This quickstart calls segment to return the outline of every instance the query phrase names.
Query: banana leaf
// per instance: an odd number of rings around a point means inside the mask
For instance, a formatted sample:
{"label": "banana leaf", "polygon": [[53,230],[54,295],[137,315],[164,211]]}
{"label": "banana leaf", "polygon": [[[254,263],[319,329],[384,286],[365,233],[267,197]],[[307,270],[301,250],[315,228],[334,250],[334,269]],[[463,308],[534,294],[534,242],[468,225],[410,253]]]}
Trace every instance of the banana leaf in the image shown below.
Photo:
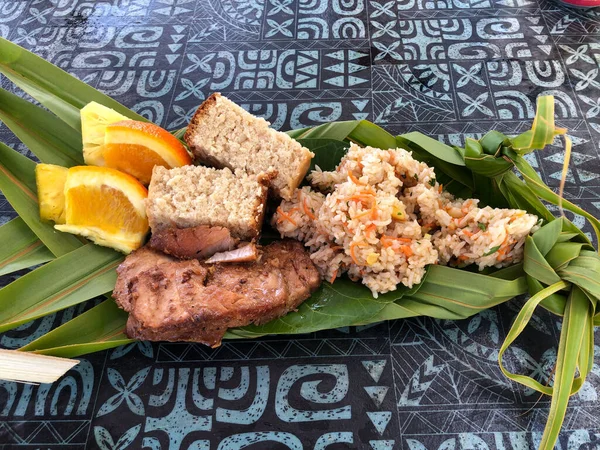
{"label": "banana leaf", "polygon": [[[341,279],[332,284],[326,283],[294,312],[266,324],[230,329],[226,337],[234,338],[249,338],[272,334],[303,334],[327,329],[353,325],[365,323],[424,315],[436,318],[465,318],[527,292],[527,286],[523,271],[519,273],[512,280],[504,280],[448,267],[434,265],[429,267],[424,281],[410,289],[402,287],[373,299],[370,290],[347,279]],[[389,303],[396,305],[387,309]]]}
{"label": "banana leaf", "polygon": [[335,168],[339,162],[346,153],[349,146],[348,143],[342,140],[328,139],[303,138],[298,140],[302,145],[310,149],[316,155],[311,161],[311,163],[309,171],[315,170],[316,166],[325,171],[330,171],[335,170]]}
{"label": "banana leaf", "polygon": [[7,274],[52,260],[54,256],[43,244],[19,216],[0,227],[0,241],[2,245],[0,248],[0,276]]}
{"label": "banana leaf", "polygon": [[256,337],[271,334],[303,334],[326,329],[335,328],[351,325],[359,318],[369,321],[370,318],[379,314],[386,304],[400,299],[417,291],[426,284],[422,283],[411,288],[401,287],[395,291],[380,295],[375,299],[370,290],[366,287],[353,282],[348,279],[341,279],[332,284],[325,282],[313,293],[309,299],[300,305],[296,311],[260,326],[254,325],[232,329],[228,330],[226,337],[237,338],[245,338]]}
{"label": "banana leaf", "polygon": [[52,112],[68,125],[78,131],[81,130],[80,111],[88,102],[95,101],[135,120],[148,121],[144,117],[128,109],[115,100],[90,86],[31,52],[3,38],[0,38],[0,72],[20,88]]}
{"label": "banana leaf", "polygon": [[0,142],[0,190],[21,218],[50,251],[56,256],[64,255],[84,245],[82,241],[73,235],[57,232],[50,223],[43,222],[39,216],[39,208],[37,200],[35,177],[35,162],[17,152],[4,144]]}

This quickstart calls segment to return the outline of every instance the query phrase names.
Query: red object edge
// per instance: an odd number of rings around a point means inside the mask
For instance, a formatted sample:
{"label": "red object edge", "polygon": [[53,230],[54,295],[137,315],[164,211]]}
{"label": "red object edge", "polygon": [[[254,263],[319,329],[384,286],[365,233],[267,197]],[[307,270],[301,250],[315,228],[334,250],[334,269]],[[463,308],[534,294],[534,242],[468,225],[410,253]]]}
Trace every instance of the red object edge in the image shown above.
{"label": "red object edge", "polygon": [[572,6],[589,8],[587,7],[596,7],[600,6],[600,0],[560,0],[561,2]]}

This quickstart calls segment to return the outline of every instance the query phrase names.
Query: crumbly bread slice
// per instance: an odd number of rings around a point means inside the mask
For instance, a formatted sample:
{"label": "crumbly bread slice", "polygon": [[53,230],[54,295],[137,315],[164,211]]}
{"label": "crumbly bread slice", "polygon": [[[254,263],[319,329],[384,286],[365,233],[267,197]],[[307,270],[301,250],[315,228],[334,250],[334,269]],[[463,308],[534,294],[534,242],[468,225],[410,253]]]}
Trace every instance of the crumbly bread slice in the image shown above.
{"label": "crumbly bread slice", "polygon": [[220,168],[228,167],[233,170],[240,169],[257,174],[274,168],[278,173],[271,186],[274,194],[287,200],[291,199],[294,191],[299,185],[307,172],[314,154],[286,134],[270,128],[267,121],[252,115],[219,93],[213,93],[197,110],[188,127],[184,138],[198,162]]}
{"label": "crumbly bread slice", "polygon": [[183,228],[195,227],[200,225],[217,226],[228,228],[233,236],[245,240],[255,239],[259,236],[264,215],[269,181],[276,173],[249,175],[242,171],[233,172],[227,168],[220,169],[198,166],[186,166],[170,169],[156,165],[153,170],[146,206],[149,223],[153,232],[158,232],[172,227]]}

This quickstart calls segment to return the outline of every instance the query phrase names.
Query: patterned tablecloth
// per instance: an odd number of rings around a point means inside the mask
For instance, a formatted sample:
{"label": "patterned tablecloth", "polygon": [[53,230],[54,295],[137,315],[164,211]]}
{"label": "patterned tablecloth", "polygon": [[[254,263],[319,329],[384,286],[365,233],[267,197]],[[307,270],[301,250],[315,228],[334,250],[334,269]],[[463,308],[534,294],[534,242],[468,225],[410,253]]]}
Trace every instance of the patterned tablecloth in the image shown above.
{"label": "patterned tablecloth", "polygon": [[[538,95],[554,94],[560,125],[567,127],[575,144],[566,195],[600,216],[598,144],[600,140],[600,13],[566,9],[553,1],[517,0],[12,0],[0,1],[0,35],[39,54],[170,130],[185,125],[209,92],[220,91],[283,131],[329,121],[367,118],[395,133],[417,130],[453,144],[461,144],[465,136],[479,137],[492,128],[512,135],[529,128]],[[37,386],[0,382],[0,448],[61,449],[298,449],[523,450],[538,445],[550,402],[504,378],[497,367],[498,347],[522,302],[514,301],[460,322],[421,318],[300,336],[227,343],[214,350],[195,344],[151,344],[142,342],[82,358],[81,363],[57,384]],[[600,368],[597,364],[584,387],[572,400],[559,442],[562,450],[600,448]],[[509,353],[509,366],[545,381],[554,364],[560,323],[552,315],[540,313]],[[16,348],[81,312],[87,304],[34,322],[0,336],[1,347]],[[558,186],[563,150],[559,142],[529,160],[551,186]],[[28,153],[5,128],[0,128],[0,139]],[[4,200],[0,206],[3,222],[15,215]],[[5,78],[0,85],[15,90]]]}

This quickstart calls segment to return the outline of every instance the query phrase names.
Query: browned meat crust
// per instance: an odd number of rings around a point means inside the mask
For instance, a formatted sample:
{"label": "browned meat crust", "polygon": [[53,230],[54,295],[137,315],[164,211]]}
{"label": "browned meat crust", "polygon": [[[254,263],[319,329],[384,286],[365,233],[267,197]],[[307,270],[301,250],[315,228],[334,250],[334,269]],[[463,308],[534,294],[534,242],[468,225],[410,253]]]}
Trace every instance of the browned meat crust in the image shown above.
{"label": "browned meat crust", "polygon": [[152,248],[183,259],[204,259],[209,257],[216,253],[231,250],[236,246],[239,240],[233,238],[227,228],[217,226],[213,227],[205,225],[199,225],[199,226],[187,228],[175,228],[177,227],[166,228],[153,232],[149,244]]}
{"label": "browned meat crust", "polygon": [[146,340],[185,341],[200,342],[213,347],[218,346],[227,328],[247,325],[253,323],[262,324],[295,310],[320,284],[321,280],[316,268],[302,244],[296,241],[279,241],[265,247],[258,262],[208,265],[199,263],[196,259],[180,261],[146,247],[139,249],[128,256],[118,269],[118,277],[113,295],[119,306],[130,313],[126,332],[129,337]]}

